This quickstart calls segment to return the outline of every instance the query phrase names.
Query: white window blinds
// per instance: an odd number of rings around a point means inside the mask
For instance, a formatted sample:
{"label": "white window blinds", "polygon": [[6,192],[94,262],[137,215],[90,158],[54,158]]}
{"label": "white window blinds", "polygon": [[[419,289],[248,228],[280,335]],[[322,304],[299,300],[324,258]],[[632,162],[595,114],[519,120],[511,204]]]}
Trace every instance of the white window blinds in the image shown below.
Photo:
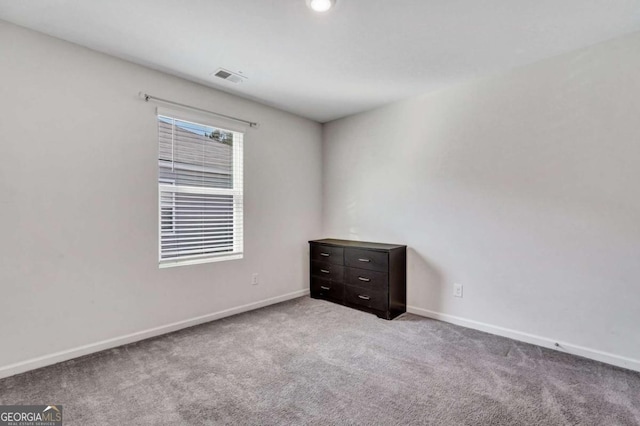
{"label": "white window blinds", "polygon": [[172,266],[178,264],[197,263],[238,258],[242,258],[243,242],[243,134],[176,118],[158,113],[159,155],[159,172],[158,176],[159,196],[159,256],[160,266]]}

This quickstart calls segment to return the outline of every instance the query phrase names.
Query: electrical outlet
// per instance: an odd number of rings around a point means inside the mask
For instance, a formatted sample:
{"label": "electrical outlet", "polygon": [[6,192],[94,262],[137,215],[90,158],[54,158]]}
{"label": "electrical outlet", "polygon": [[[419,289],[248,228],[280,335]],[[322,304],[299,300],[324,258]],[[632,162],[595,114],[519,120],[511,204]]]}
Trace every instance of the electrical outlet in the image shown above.
{"label": "electrical outlet", "polygon": [[259,281],[258,277],[258,273],[254,273],[252,274],[251,283],[253,285],[258,285]]}
{"label": "electrical outlet", "polygon": [[462,284],[454,283],[453,294],[454,297],[457,297],[462,298],[463,296],[463,288]]}

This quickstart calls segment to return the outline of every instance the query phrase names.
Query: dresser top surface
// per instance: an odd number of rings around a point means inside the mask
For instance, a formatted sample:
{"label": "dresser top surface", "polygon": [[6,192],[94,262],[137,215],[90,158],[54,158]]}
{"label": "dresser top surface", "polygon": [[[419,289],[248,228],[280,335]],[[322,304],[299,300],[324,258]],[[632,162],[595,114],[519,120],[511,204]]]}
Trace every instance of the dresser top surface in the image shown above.
{"label": "dresser top surface", "polygon": [[371,242],[355,241],[351,240],[329,239],[322,239],[318,240],[312,240],[308,243],[313,243],[336,246],[344,247],[357,248],[369,249],[374,250],[392,250],[402,248],[406,248],[406,245],[391,244]]}

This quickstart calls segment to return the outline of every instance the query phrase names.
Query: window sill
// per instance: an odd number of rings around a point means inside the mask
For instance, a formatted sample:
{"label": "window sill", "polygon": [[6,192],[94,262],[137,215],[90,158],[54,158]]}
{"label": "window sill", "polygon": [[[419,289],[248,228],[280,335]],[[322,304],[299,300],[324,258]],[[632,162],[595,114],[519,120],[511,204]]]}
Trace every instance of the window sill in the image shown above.
{"label": "window sill", "polygon": [[236,253],[228,255],[211,257],[205,258],[184,260],[170,261],[165,260],[160,262],[159,267],[160,269],[191,265],[209,263],[242,259],[244,255],[241,253]]}

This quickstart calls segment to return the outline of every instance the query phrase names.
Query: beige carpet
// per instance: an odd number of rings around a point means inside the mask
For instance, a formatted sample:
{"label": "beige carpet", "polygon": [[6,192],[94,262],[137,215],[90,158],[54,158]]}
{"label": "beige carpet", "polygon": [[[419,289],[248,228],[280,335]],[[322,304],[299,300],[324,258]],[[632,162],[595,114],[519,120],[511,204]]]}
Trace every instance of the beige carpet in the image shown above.
{"label": "beige carpet", "polygon": [[640,374],[515,341],[411,315],[389,322],[368,314],[321,301],[303,298],[5,379],[0,381],[0,404],[63,404],[66,425],[402,425],[640,425]]}

